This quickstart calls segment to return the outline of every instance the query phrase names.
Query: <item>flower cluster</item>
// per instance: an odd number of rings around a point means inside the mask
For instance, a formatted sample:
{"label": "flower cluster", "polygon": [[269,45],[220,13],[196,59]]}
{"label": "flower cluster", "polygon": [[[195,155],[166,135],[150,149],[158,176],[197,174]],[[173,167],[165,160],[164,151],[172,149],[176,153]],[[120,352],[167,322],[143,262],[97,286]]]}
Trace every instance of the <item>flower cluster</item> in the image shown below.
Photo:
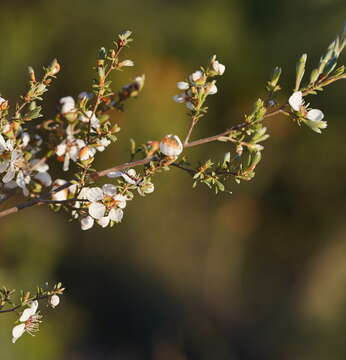
{"label": "flower cluster", "polygon": [[186,81],[181,81],[177,83],[178,90],[183,90],[184,92],[174,96],[173,98],[175,102],[181,103],[185,103],[186,107],[191,111],[195,112],[200,110],[203,103],[208,95],[212,95],[216,94],[218,90],[216,84],[216,80],[208,81],[209,77],[222,76],[225,70],[225,66],[218,61],[215,56],[213,56],[208,67],[204,70],[203,68],[194,72],[190,75]]}

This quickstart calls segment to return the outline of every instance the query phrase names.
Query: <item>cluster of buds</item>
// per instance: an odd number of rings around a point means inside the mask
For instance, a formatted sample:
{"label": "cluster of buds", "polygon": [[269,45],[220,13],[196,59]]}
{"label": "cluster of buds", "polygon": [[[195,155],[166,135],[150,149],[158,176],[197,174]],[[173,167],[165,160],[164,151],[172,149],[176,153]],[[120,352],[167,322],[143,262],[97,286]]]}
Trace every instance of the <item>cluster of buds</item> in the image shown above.
{"label": "cluster of buds", "polygon": [[184,103],[188,109],[192,111],[196,111],[200,110],[203,103],[208,95],[212,95],[216,94],[218,90],[216,84],[216,80],[208,81],[208,78],[224,75],[223,74],[225,70],[225,66],[218,61],[215,56],[213,56],[208,67],[204,70],[203,68],[194,72],[190,75],[186,81],[181,81],[177,83],[178,90],[183,90],[184,92],[173,97],[174,101],[180,103]]}

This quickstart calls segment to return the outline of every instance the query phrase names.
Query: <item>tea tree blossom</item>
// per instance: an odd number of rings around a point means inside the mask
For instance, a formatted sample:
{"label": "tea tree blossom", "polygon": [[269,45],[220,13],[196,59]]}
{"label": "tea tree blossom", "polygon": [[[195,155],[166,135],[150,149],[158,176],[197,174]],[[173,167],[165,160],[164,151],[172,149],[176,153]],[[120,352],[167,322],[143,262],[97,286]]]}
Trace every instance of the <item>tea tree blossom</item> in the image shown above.
{"label": "tea tree blossom", "polygon": [[289,104],[293,110],[304,118],[304,123],[310,127],[314,131],[321,134],[321,129],[325,129],[327,126],[327,122],[323,121],[324,115],[322,111],[318,109],[308,109],[304,102],[303,95],[301,91],[296,91],[290,96],[289,100]]}
{"label": "tea tree blossom", "polygon": [[75,101],[72,96],[67,96],[60,99],[61,109],[61,113],[64,114],[72,112],[75,108]]}
{"label": "tea tree blossom", "polygon": [[39,331],[39,325],[41,321],[42,316],[37,313],[38,305],[38,301],[36,300],[30,304],[29,308],[25,309],[21,315],[19,319],[20,324],[15,326],[12,331],[12,342],[14,343],[26,332],[30,334],[30,335],[34,335],[34,333]]}

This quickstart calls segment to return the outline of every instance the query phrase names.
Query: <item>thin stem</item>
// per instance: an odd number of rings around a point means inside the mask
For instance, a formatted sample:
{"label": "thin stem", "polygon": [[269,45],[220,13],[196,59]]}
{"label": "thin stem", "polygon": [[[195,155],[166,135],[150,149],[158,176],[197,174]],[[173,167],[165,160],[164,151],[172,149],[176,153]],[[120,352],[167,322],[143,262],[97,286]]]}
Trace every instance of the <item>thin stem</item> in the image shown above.
{"label": "thin stem", "polygon": [[[4,217],[17,212],[26,208],[47,202],[45,199],[51,196],[51,194],[58,192],[65,189],[72,185],[72,183],[68,182],[42,195],[38,198],[33,199],[8,209],[4,210],[0,212],[0,218]],[[94,181],[101,177],[108,175],[109,173],[119,171],[138,166],[141,166],[150,163],[150,162],[159,159],[155,156],[147,157],[143,159],[118,165],[101,171],[96,172],[90,175]],[[204,138],[185,144],[184,147],[188,148],[197,146],[218,140],[220,137],[228,135],[234,131],[239,130],[250,125],[244,122],[243,123],[236,125],[225,131],[219,134],[212,136]],[[285,104],[278,109],[271,112],[265,114],[264,118],[269,118],[282,113],[287,104]]]}
{"label": "thin stem", "polygon": [[[22,307],[27,306],[25,305],[20,304],[15,306],[14,306],[11,308],[3,310],[0,310],[0,313],[6,313],[13,312],[21,308]],[[51,295],[40,295],[42,296],[37,296],[32,299],[31,301],[39,301],[44,299],[48,299]]]}

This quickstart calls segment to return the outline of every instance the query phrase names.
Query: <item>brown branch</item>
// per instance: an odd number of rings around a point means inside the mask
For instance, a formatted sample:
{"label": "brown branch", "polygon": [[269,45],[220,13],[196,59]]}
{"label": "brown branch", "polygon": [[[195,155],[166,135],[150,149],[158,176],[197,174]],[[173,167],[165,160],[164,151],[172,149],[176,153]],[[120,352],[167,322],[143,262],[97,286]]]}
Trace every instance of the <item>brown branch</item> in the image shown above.
{"label": "brown branch", "polygon": [[[54,193],[61,191],[68,187],[72,185],[71,181],[66,183],[41,195],[40,197],[32,199],[23,203],[2,211],[0,211],[0,218],[4,217],[17,212],[26,208],[45,203],[49,202],[45,199],[50,197]],[[119,165],[100,171],[92,173],[90,176],[95,182],[99,178],[107,175],[112,172],[120,171],[134,167],[141,166],[149,163],[158,158],[155,156],[151,156],[137,161],[129,162]],[[212,136],[204,138],[185,144],[184,147],[188,148],[197,146],[211,142],[216,141],[221,137],[231,134],[234,131],[242,129],[247,127],[251,124],[244,122],[239,124],[238,124],[219,134]],[[279,108],[264,115],[264,118],[272,117],[279,114],[283,112],[287,104],[285,104]],[[58,202],[53,203],[62,203],[62,201]]]}
{"label": "brown branch", "polygon": [[[26,304],[22,305],[22,303],[11,308],[3,310],[0,310],[0,313],[6,313],[13,312],[25,306],[26,306]],[[38,296],[37,294],[37,296],[30,300],[31,301],[39,301],[44,299],[48,299],[51,295],[44,295]]]}

